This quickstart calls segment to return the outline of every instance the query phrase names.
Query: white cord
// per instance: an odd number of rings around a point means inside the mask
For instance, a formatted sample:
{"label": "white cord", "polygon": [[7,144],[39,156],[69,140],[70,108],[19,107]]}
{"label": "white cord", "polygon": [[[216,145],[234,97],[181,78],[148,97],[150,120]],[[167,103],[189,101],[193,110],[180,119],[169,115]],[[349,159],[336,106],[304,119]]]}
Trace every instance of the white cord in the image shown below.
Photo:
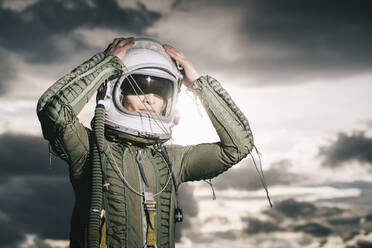
{"label": "white cord", "polygon": [[[114,157],[112,153],[111,148],[112,147],[108,146],[109,151],[111,155],[112,159],[114,162],[116,169],[114,168],[119,176],[120,176],[123,181],[131,191],[132,191],[136,194],[140,196],[144,197],[144,193],[140,193],[133,188],[127,181],[119,168]],[[168,163],[166,163],[168,168],[169,173],[168,175],[168,179],[166,183],[162,189],[154,195],[154,197],[158,195],[164,191],[168,185],[170,181],[171,178],[172,168],[169,167]]]}
{"label": "white cord", "polygon": [[[158,127],[169,137],[170,137],[169,141],[172,146],[172,139],[171,134],[167,132],[167,129],[161,119],[161,118],[156,112],[153,107],[154,106],[149,105],[152,111],[150,113],[149,109],[143,102],[139,96],[138,91],[137,93],[136,86],[137,87],[142,95],[145,95],[141,88],[140,88],[138,84],[131,74],[130,74],[126,77],[128,77],[128,81],[130,84],[136,95],[142,103],[145,108],[148,112],[147,114],[151,116],[152,117],[157,117],[153,119]],[[144,197],[144,193],[140,193],[133,188],[126,180],[121,171],[117,165],[112,153],[109,145],[109,151],[113,160],[114,160],[115,166],[118,174],[129,189],[138,195]],[[165,185],[160,191],[155,194],[154,193],[154,197],[158,195],[164,191],[169,184],[169,183],[172,178],[171,174],[173,173],[173,168],[170,167],[167,162],[166,162],[168,169],[169,172],[168,179]],[[124,64],[122,69],[126,69],[128,71],[127,67]],[[142,114],[139,112],[140,113],[140,117],[142,118]],[[133,84],[134,83],[136,87],[135,88]],[[133,80],[133,82],[130,81]],[[158,122],[159,120],[160,124]]]}
{"label": "white cord", "polygon": [[[138,84],[131,74],[130,73],[127,77],[130,84],[136,95],[139,99],[145,108],[148,112],[147,114],[148,114],[152,117],[156,116],[156,118],[153,118],[155,122],[162,131],[168,136],[170,136],[170,133],[168,133],[166,128],[164,124],[161,120],[159,115],[156,112],[151,105],[149,105],[152,111],[153,112],[148,111],[151,110],[143,103],[142,98],[141,100],[137,91],[131,82],[132,79],[134,83],[139,90],[142,95],[145,95],[141,88],[140,88]],[[124,64],[122,68],[127,69],[127,68]],[[160,121],[160,126],[159,123],[157,121]],[[129,80],[130,78],[131,80]]]}

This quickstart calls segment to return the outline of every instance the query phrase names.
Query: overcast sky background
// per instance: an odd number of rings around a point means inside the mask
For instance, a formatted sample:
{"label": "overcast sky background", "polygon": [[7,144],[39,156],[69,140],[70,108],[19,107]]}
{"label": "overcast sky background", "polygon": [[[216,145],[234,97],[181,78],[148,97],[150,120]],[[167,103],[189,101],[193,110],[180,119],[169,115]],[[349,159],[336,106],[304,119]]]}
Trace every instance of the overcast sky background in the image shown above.
{"label": "overcast sky background", "polygon": [[[211,75],[221,82],[249,119],[255,138],[255,142],[263,156],[263,167],[274,207],[270,209],[252,162],[249,158],[214,180],[217,200],[213,201],[211,190],[206,183],[193,183],[181,187],[181,202],[187,220],[178,226],[178,247],[286,247],[353,247],[357,248],[372,247],[372,116],[372,35],[370,31],[372,2],[367,0],[337,0],[319,1],[282,0],[278,1],[258,0],[235,1],[209,0],[200,1],[166,0],[162,1],[92,0],[67,1],[49,0],[0,0],[0,155],[1,159],[0,190],[0,240],[3,247],[66,247],[69,229],[69,220],[74,199],[68,177],[68,168],[61,160],[54,158],[50,169],[47,144],[43,139],[35,109],[38,98],[51,84],[85,60],[104,49],[115,37],[146,36],[171,44],[183,51],[203,74]],[[174,143],[183,145],[217,141],[217,136],[205,114],[199,114],[198,107],[190,96],[182,92],[179,107],[181,122],[174,130]],[[94,105],[92,100],[79,116],[82,122],[89,125]]]}

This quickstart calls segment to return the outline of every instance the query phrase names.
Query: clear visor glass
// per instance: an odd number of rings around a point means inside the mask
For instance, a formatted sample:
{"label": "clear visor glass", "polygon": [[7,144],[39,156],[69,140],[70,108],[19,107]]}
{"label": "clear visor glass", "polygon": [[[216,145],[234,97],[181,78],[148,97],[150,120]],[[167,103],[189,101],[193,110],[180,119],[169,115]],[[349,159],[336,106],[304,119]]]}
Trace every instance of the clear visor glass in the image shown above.
{"label": "clear visor glass", "polygon": [[121,92],[120,97],[120,102],[124,109],[131,111],[150,113],[156,115],[163,116],[167,116],[169,113],[172,101],[174,89],[173,82],[167,79],[153,76],[137,74],[131,74],[123,80],[120,88]]}

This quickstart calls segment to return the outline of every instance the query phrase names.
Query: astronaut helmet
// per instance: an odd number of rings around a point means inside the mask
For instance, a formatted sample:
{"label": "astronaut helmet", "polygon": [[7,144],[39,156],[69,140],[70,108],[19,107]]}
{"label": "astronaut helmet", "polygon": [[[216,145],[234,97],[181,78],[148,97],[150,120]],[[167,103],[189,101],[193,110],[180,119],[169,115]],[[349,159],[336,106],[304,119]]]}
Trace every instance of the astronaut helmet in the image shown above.
{"label": "astronaut helmet", "polygon": [[119,77],[109,78],[99,89],[97,95],[97,101],[105,106],[105,122],[106,134],[111,134],[115,137],[121,137],[128,140],[143,143],[155,143],[164,142],[170,139],[176,116],[175,107],[180,89],[183,76],[180,71],[181,68],[175,63],[165,51],[160,42],[149,38],[135,38],[133,46],[127,50],[125,57],[122,61],[123,65],[123,72]]}

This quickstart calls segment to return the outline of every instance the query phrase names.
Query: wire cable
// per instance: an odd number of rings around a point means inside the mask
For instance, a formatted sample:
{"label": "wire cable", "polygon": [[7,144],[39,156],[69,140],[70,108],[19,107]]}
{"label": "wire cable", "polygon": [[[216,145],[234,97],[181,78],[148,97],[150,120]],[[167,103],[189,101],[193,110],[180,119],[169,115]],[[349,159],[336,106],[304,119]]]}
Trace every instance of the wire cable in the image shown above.
{"label": "wire cable", "polygon": [[[108,149],[112,158],[113,162],[114,160],[115,167],[113,167],[113,168],[128,188],[134,193],[140,196],[144,197],[144,193],[141,193],[136,190],[133,186],[131,186],[125,178],[117,164],[115,159],[112,153],[111,148],[112,147],[108,146]],[[169,172],[167,181],[163,188],[158,192],[154,194],[154,197],[160,194],[166,189],[169,184],[170,180],[171,180],[172,168],[171,169],[167,163],[168,170]],[[112,164],[109,159],[110,164],[112,165]],[[107,157],[107,154],[106,155]]]}
{"label": "wire cable", "polygon": [[[147,112],[146,114],[150,116],[155,122],[158,127],[168,136],[170,136],[170,134],[162,121],[160,116],[156,112],[151,104],[149,109],[140,97],[139,95],[145,95],[145,94],[131,74],[130,73],[127,77],[130,84],[136,95],[141,102],[145,108]],[[127,70],[127,68],[124,64],[123,67],[123,68]],[[138,94],[138,93],[136,89],[137,87],[138,91],[142,94]],[[159,121],[160,123],[160,124],[158,123]],[[151,112],[150,110],[151,108]]]}

